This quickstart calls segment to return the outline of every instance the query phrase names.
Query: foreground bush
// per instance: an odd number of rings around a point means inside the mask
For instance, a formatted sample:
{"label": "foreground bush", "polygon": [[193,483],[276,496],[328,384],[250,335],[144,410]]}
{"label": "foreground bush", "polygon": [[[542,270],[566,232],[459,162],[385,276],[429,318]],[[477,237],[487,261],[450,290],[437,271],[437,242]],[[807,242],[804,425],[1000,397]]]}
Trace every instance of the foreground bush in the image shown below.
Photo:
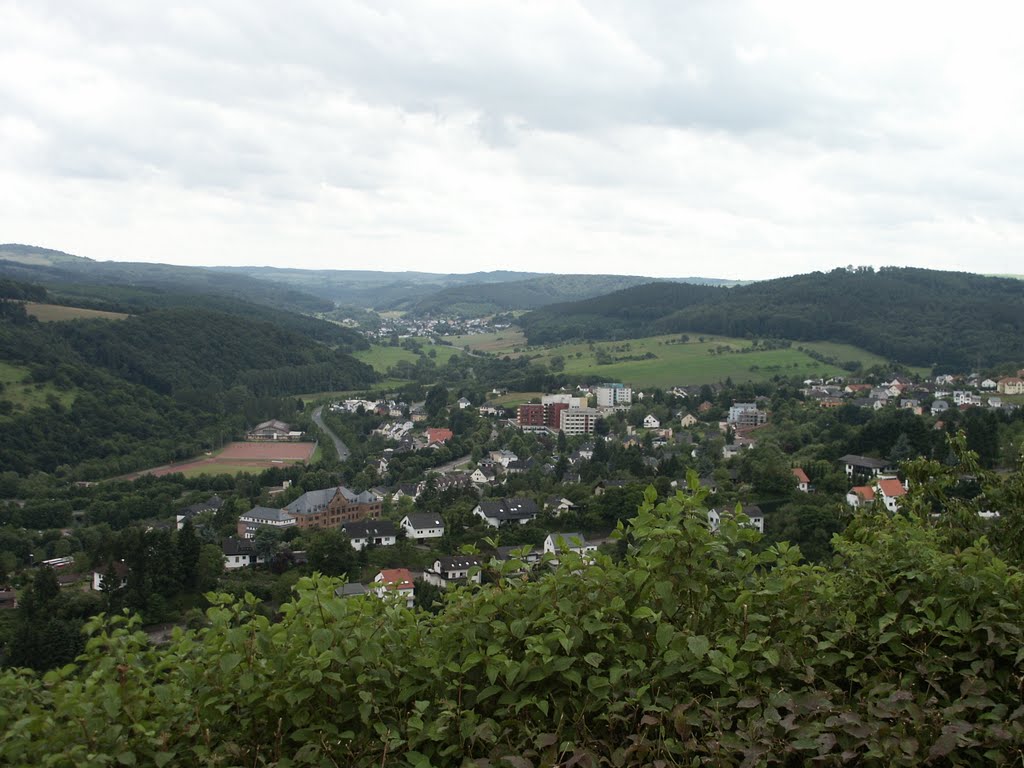
{"label": "foreground bush", "polygon": [[133,619],[95,619],[80,663],[47,673],[5,672],[0,679],[0,764],[43,766],[159,765],[275,766],[644,765],[890,765],[1020,763],[1024,732],[1022,697],[1022,577],[981,543],[954,554],[943,551],[935,533],[921,522],[884,516],[859,518],[835,544],[838,556],[831,568],[798,565],[798,551],[783,545],[754,554],[755,533],[729,520],[713,535],[696,500],[679,497],[654,507],[650,497],[626,530],[630,550],[621,564],[601,558],[588,567],[566,554],[556,572],[529,582],[515,576],[512,562],[494,586],[453,594],[440,614],[407,610],[372,599],[334,599],[334,582],[316,577],[304,581],[276,624],[257,614],[255,600],[216,599],[207,629],[179,634],[168,647],[151,648]]}

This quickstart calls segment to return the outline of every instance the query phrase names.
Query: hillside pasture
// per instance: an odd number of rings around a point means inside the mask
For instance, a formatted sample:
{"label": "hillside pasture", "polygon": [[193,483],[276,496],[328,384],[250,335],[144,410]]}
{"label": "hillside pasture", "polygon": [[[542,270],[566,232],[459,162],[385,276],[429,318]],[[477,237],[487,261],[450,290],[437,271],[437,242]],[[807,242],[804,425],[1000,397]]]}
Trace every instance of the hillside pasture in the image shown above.
{"label": "hillside pasture", "polygon": [[[413,351],[400,347],[372,344],[370,349],[356,351],[353,356],[374,368],[377,373],[386,374],[390,368],[398,362],[405,361],[415,364],[419,356]],[[442,344],[433,344],[426,340],[420,340],[424,354],[429,355],[433,351],[434,355],[433,359],[437,365],[444,365],[450,358],[463,352],[461,348],[454,347]]]}
{"label": "hillside pasture", "polygon": [[[557,356],[564,359],[564,372],[570,376],[596,376],[609,381],[622,381],[637,387],[665,387],[713,383],[730,379],[734,382],[763,381],[776,376],[809,378],[844,374],[843,369],[815,360],[795,348],[750,351],[753,344],[748,340],[722,337],[694,336],[686,343],[679,343],[680,335],[671,335],[611,342],[581,343],[526,349],[525,354],[540,355],[538,362],[548,363]],[[598,364],[599,354],[612,362]],[[642,359],[649,354],[654,357]]]}
{"label": "hillside pasture", "polygon": [[57,399],[63,406],[68,407],[72,404],[77,393],[75,389],[61,389],[48,382],[39,384],[28,381],[30,370],[26,367],[0,361],[0,401],[11,401],[16,412],[29,410],[33,408],[46,406],[51,395]]}
{"label": "hillside pasture", "polygon": [[80,319],[92,319],[121,320],[130,316],[126,313],[114,312],[51,304],[29,302],[25,304],[26,313],[41,322],[56,322]]}
{"label": "hillside pasture", "polygon": [[526,337],[519,328],[510,328],[497,332],[481,334],[469,334],[443,337],[444,339],[460,350],[467,346],[472,351],[487,352],[497,354],[512,354],[515,348],[525,348],[527,344]]}

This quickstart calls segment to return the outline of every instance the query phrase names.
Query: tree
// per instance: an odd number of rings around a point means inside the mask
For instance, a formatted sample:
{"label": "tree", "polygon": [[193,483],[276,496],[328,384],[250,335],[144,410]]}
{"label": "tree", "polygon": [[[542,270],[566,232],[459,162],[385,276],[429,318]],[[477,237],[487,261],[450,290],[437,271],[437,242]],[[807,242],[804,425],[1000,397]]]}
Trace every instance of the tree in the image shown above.
{"label": "tree", "polygon": [[424,407],[428,416],[431,420],[436,419],[447,406],[448,402],[448,389],[441,384],[437,384],[428,391],[425,401]]}
{"label": "tree", "polygon": [[357,566],[357,556],[347,536],[338,529],[327,529],[314,532],[310,538],[307,550],[308,561],[311,568],[329,576],[340,576],[354,574]]}
{"label": "tree", "polygon": [[186,519],[177,534],[175,545],[176,547],[181,585],[187,590],[193,590],[197,582],[197,570],[200,554],[200,542],[195,532],[191,519]]}

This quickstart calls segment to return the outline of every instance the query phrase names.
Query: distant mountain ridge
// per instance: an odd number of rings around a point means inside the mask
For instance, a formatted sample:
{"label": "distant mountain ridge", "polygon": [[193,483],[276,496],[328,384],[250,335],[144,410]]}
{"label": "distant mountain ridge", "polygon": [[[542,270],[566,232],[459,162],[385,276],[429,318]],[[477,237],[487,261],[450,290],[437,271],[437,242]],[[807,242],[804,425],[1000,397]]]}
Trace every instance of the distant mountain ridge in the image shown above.
{"label": "distant mountain ridge", "polygon": [[679,332],[702,332],[733,336],[775,337],[796,340],[829,340],[851,344],[905,364],[961,370],[1003,362],[1024,362],[1024,283],[1018,280],[913,268],[839,269],[765,281],[728,289],[699,286],[669,288],[662,284],[647,284],[586,301],[550,306],[527,314],[520,320],[531,344],[581,338],[600,339],[636,337]]}

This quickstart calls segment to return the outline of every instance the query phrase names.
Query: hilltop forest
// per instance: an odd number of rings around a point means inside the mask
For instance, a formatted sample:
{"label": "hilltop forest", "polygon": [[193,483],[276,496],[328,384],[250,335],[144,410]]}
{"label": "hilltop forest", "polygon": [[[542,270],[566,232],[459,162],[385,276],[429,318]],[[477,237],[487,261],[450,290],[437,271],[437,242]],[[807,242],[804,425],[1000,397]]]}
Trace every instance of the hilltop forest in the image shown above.
{"label": "hilltop forest", "polygon": [[531,344],[545,344],[577,338],[612,339],[648,336],[662,333],[701,332],[731,336],[782,338],[805,341],[826,340],[851,344],[904,364],[962,371],[980,365],[1024,360],[1024,281],[911,268],[860,268],[802,275],[729,288],[655,284],[631,288],[592,300],[550,306],[525,315],[520,321]]}
{"label": "hilltop forest", "polygon": [[[27,405],[0,388],[0,422],[5,436],[0,446],[0,472],[61,472],[77,479],[93,479],[196,455],[219,445],[262,418],[287,417],[296,411],[295,392],[366,386],[377,379],[372,369],[347,354],[348,344],[330,346],[307,335],[244,315],[210,310],[206,301],[190,307],[184,295],[177,298],[179,306],[149,311],[120,320],[78,320],[43,324],[26,315],[21,299],[45,300],[50,297],[42,287],[4,281],[0,333],[0,358],[6,371],[30,384],[41,403]],[[299,320],[326,326],[315,335],[329,338],[335,326],[305,317]]]}

